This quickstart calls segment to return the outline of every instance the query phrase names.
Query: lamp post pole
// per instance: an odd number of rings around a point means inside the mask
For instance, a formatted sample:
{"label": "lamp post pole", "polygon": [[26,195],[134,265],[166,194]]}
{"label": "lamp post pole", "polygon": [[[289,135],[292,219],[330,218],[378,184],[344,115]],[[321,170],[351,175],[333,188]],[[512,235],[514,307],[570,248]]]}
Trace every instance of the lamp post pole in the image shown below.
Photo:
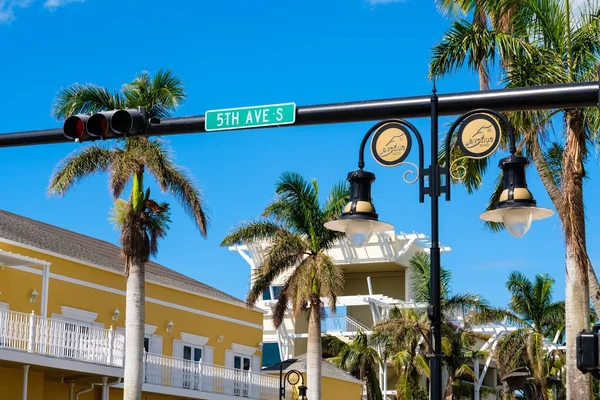
{"label": "lamp post pole", "polygon": [[431,97],[431,164],[429,168],[429,193],[431,200],[431,237],[430,260],[430,304],[428,308],[428,314],[431,324],[431,336],[432,352],[430,356],[431,388],[431,400],[441,400],[442,396],[442,365],[441,342],[441,296],[440,277],[441,273],[439,239],[439,207],[440,175],[438,159],[438,112],[437,108],[438,102],[435,86]]}

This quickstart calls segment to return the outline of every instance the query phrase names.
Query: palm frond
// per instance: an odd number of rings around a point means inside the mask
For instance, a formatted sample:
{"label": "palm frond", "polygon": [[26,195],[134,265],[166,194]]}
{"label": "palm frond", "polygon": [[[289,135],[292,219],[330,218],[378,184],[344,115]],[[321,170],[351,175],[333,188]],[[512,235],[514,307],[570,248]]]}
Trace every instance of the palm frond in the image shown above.
{"label": "palm frond", "polygon": [[205,211],[206,207],[202,193],[191,176],[185,169],[173,163],[173,157],[172,152],[161,139],[149,140],[145,138],[136,138],[128,140],[134,154],[144,160],[144,164],[148,170],[155,178],[160,187],[163,192],[168,192],[177,199],[187,214],[191,216],[195,224],[203,236],[206,236],[209,221],[208,216]]}
{"label": "palm frond", "polygon": [[293,172],[283,172],[276,184],[276,193],[280,201],[287,205],[289,211],[282,217],[287,218],[286,225],[310,238],[311,244],[313,251],[319,246],[316,242],[316,224],[320,223],[319,216],[321,212],[317,195],[312,184],[306,181],[300,174]]}
{"label": "palm frond", "polygon": [[242,223],[223,239],[220,245],[223,246],[231,246],[243,243],[254,243],[266,240],[270,241],[278,235],[282,234],[283,230],[282,227],[270,221],[264,220],[258,220],[260,221],[246,222]]}
{"label": "palm frond", "polygon": [[80,84],[74,84],[66,88],[61,89],[58,93],[52,107],[52,113],[55,118],[60,119],[64,119],[75,114],[83,114],[116,109],[123,108],[124,104],[124,100],[117,92],[112,93],[107,89],[103,87],[91,84],[84,85]]}
{"label": "palm frond", "polygon": [[48,189],[49,193],[59,196],[63,196],[67,191],[85,177],[98,172],[107,172],[114,158],[114,152],[98,145],[89,145],[73,152],[62,160],[57,166],[50,180]]}
{"label": "palm frond", "polygon": [[316,272],[315,276],[319,283],[320,289],[318,293],[312,293],[321,297],[327,297],[329,301],[329,307],[334,314],[336,311],[336,307],[337,297],[343,295],[345,286],[344,273],[340,265],[334,263],[332,259],[327,254],[321,253],[316,256],[315,265],[316,263]]}
{"label": "palm frond", "polygon": [[447,32],[441,42],[433,47],[429,70],[432,77],[441,77],[459,69],[466,63],[471,70],[477,71],[485,59],[493,63],[497,54],[502,59],[509,59],[517,55],[526,58],[531,58],[531,53],[537,51],[527,41],[515,36],[496,30],[488,29],[479,25],[470,23],[465,20],[455,21]]}
{"label": "palm frond", "polygon": [[182,80],[179,78],[170,70],[161,69],[155,74],[153,78],[145,71],[137,75],[135,79],[130,83],[125,85],[122,90],[129,107],[135,107],[142,106],[146,107],[149,118],[165,118],[170,117],[172,111],[184,103],[186,95]]}
{"label": "palm frond", "polygon": [[250,291],[247,297],[247,304],[254,304],[260,297],[263,293],[281,273],[296,266],[304,258],[306,246],[302,238],[284,231],[280,232],[260,267],[256,270],[253,283]]}
{"label": "palm frond", "polygon": [[456,378],[463,378],[467,377],[472,379],[474,382],[478,382],[478,378],[476,374],[470,366],[466,364],[462,364],[456,371]]}

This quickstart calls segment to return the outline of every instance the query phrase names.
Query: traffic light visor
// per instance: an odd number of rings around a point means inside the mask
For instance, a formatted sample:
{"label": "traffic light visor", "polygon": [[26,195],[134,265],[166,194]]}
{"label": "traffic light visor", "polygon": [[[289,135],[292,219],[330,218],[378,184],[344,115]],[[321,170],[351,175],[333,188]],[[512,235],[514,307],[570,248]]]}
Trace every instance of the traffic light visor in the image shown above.
{"label": "traffic light visor", "polygon": [[75,115],[66,119],[63,126],[63,132],[66,137],[73,140],[82,138],[86,131],[86,123],[90,116],[84,115]]}
{"label": "traffic light visor", "polygon": [[99,136],[103,137],[107,134],[109,127],[109,123],[108,119],[105,115],[101,114],[94,114],[89,120],[87,126],[87,130],[90,135],[98,137]]}
{"label": "traffic light visor", "polygon": [[113,131],[118,134],[127,134],[132,130],[133,126],[133,118],[131,114],[126,110],[117,110],[113,116],[110,123]]}

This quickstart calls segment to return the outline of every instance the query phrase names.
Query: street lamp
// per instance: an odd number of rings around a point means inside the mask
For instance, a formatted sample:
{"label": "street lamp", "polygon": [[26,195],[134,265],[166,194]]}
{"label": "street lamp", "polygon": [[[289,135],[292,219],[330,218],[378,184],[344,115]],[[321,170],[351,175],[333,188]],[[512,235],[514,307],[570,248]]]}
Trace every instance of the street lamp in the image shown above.
{"label": "street lamp", "polygon": [[[494,209],[482,213],[479,218],[492,222],[502,222],[513,236],[522,237],[529,229],[532,221],[549,217],[554,214],[552,210],[538,207],[526,184],[525,169],[528,159],[516,155],[515,133],[505,116],[493,110],[484,108],[472,110],[461,116],[453,123],[446,138],[445,166],[440,166],[438,162],[438,98],[434,87],[431,99],[431,165],[424,169],[423,141],[421,135],[414,125],[404,119],[389,119],[376,123],[363,137],[359,151],[358,170],[349,173],[347,179],[350,183],[350,202],[345,206],[339,220],[325,222],[326,228],[344,233],[354,246],[362,246],[367,243],[372,234],[393,229],[392,225],[379,220],[371,199],[371,185],[375,179],[375,175],[364,170],[364,155],[366,144],[371,136],[371,152],[374,159],[383,166],[392,167],[404,164],[414,167],[405,172],[403,178],[408,183],[419,182],[419,201],[423,203],[426,193],[431,198],[430,301],[428,316],[431,322],[431,333],[432,353],[429,357],[431,374],[430,391],[432,400],[442,400],[441,306],[439,228],[439,197],[443,192],[450,201],[451,178],[464,180],[466,168],[459,163],[465,158],[480,159],[489,157],[499,146],[501,133],[499,120],[508,131],[510,156],[499,161],[503,174],[503,190]],[[418,166],[404,160],[410,153],[412,142],[411,131],[418,143]],[[460,124],[455,142],[463,155],[451,162],[452,138]],[[411,175],[417,175],[413,180],[407,178]],[[427,176],[429,185],[424,185]]]}
{"label": "street lamp", "polygon": [[280,364],[280,380],[279,399],[282,400],[285,398],[285,390],[286,382],[293,386],[295,386],[299,381],[301,384],[298,388],[298,400],[307,400],[306,394],[307,392],[307,388],[304,382],[304,377],[301,372],[295,370],[291,370],[286,373],[284,377],[283,372],[283,366],[284,365]]}

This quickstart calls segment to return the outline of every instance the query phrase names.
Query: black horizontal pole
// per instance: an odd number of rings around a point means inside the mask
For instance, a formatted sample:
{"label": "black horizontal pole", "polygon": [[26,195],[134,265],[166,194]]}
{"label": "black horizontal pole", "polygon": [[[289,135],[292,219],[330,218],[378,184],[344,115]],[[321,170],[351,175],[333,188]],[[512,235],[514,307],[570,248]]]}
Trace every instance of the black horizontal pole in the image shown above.
{"label": "black horizontal pole", "polygon": [[[578,83],[519,88],[444,94],[439,94],[438,115],[459,115],[476,108],[489,108],[498,111],[517,111],[551,109],[562,109],[597,106],[599,101],[600,91],[599,82]],[[415,118],[426,117],[430,115],[431,100],[430,95],[422,96],[328,104],[297,107],[296,123],[287,126],[298,126],[369,121],[390,118]],[[0,134],[0,147],[61,143],[70,142],[62,133],[62,128]],[[151,136],[197,133],[205,132],[205,119],[204,115],[163,119],[150,125],[147,134]]]}

